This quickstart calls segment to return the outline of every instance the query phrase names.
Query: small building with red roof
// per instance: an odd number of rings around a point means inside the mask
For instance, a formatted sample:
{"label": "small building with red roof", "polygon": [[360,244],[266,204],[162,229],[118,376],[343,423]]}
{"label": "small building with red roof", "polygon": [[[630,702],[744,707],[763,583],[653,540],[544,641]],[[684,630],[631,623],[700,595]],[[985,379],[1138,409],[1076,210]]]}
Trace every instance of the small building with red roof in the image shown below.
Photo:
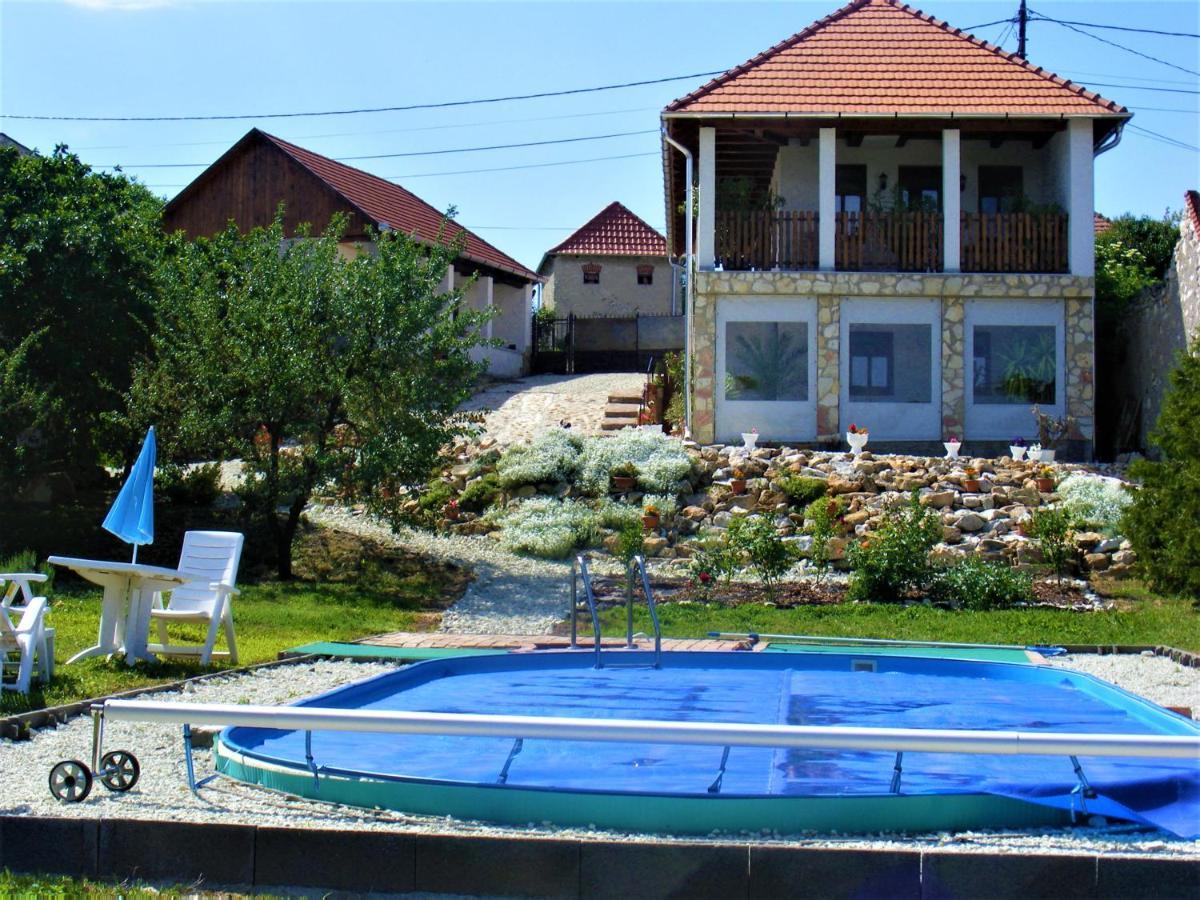
{"label": "small building with red roof", "polygon": [[614,201],[563,241],[546,252],[538,268],[539,274],[546,279],[542,294],[542,305],[559,315],[592,316],[673,315],[677,310],[679,299],[673,269],[667,257],[665,237],[622,204]]}
{"label": "small building with red roof", "polygon": [[[691,432],[699,441],[732,440],[756,427],[763,439],[843,445],[849,423],[869,426],[872,446],[924,445],[933,450],[951,436],[964,439],[964,453],[1000,449],[1014,436],[1036,439],[1031,407],[1074,420],[1066,453],[1089,456],[1093,437],[1094,157],[1116,145],[1130,113],[1122,106],[897,0],[856,0],[666,106],[662,113],[668,247],[681,255],[692,232],[697,272],[691,292]],[[696,202],[690,203],[686,174],[690,155]]]}
{"label": "small building with red roof", "polygon": [[501,347],[477,347],[475,355],[488,361],[490,374],[508,377],[525,373],[529,364],[533,286],[540,281],[537,274],[400,185],[313,152],[254,128],[166,204],[163,215],[164,226],[170,233],[180,229],[192,238],[215,235],[234,221],[242,231],[270,225],[280,204],[284,206],[284,232],[291,237],[304,222],[319,234],[337,212],[348,217],[342,246],[349,255],[370,244],[371,234],[387,230],[400,231],[424,243],[463,241],[463,249],[442,287],[450,290],[474,277],[463,298],[473,307],[498,309],[483,337],[501,341]]}

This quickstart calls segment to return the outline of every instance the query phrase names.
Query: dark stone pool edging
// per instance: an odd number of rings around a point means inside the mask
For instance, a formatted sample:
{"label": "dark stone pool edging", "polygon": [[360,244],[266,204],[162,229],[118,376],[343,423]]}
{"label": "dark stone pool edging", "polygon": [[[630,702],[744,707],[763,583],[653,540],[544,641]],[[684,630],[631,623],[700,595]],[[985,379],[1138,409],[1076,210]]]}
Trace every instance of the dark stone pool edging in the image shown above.
{"label": "dark stone pool edging", "polygon": [[649,843],[602,840],[471,836],[119,819],[60,818],[0,815],[0,869],[121,881],[131,879],[226,888],[323,888],[328,890],[580,897],[775,897],[819,894],[824,897],[877,896],[921,898],[1047,896],[1193,898],[1200,895],[1200,858],[1129,856],[1091,852],[1067,854],[956,852],[940,849],[836,849],[734,841]]}

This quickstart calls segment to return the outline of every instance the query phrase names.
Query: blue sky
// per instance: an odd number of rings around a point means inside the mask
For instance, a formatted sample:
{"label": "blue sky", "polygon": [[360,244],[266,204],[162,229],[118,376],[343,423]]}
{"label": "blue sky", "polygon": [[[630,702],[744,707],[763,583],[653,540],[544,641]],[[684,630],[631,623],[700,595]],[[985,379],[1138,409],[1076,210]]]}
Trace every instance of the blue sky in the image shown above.
{"label": "blue sky", "polygon": [[[645,133],[541,147],[360,160],[350,164],[399,181],[440,209],[454,203],[461,221],[527,265],[615,198],[661,229],[664,217],[657,110],[706,78],[557,98],[432,110],[308,118],[194,122],[110,123],[20,121],[6,116],[28,114],[123,116],[253,114],[403,105],[592,86],[724,69],[743,61],[837,7],[838,0],[818,2],[512,3],[488,2],[216,2],[161,0],[0,0],[0,130],[43,152],[65,142],[93,166],[117,164],[169,198],[203,167],[151,168],[142,164],[209,163],[253,125],[326,155],[338,157],[407,153],[635,132]],[[1200,77],[1141,58],[1047,22],[1030,25],[1029,59],[1084,84],[1117,84],[1095,89],[1135,110],[1135,126],[1200,146]],[[1184,190],[1200,186],[1200,154],[1127,129],[1121,145],[1097,160],[1097,209],[1111,215],[1127,211],[1156,215],[1181,205]],[[1193,2],[1038,2],[1033,8],[1054,19],[1200,33],[1200,4]],[[1193,71],[1200,70],[1200,40],[1098,30],[1098,35]],[[1013,16],[1017,3],[926,0],[915,5],[962,28]],[[1003,24],[977,30],[976,35],[997,42],[1009,29]],[[467,171],[563,162],[572,164],[489,172]],[[1002,46],[1016,48],[1011,30]]]}

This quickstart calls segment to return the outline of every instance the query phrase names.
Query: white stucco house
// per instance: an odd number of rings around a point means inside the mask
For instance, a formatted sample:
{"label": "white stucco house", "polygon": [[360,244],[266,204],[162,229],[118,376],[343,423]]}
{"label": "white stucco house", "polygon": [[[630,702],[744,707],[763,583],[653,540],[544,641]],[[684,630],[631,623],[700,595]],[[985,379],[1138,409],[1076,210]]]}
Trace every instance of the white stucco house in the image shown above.
{"label": "white stucco house", "polygon": [[[696,273],[691,290],[691,431],[701,441],[730,440],[756,426],[765,440],[837,444],[850,423],[869,428],[872,446],[935,445],[953,434],[977,450],[1035,434],[1031,406],[1075,419],[1069,451],[1086,457],[1093,438],[1093,158],[1117,144],[1130,112],[1083,87],[894,0],[857,0],[668,105],[662,112],[669,250],[681,254],[693,229]],[[698,196],[691,217],[687,176],[690,169]]]}

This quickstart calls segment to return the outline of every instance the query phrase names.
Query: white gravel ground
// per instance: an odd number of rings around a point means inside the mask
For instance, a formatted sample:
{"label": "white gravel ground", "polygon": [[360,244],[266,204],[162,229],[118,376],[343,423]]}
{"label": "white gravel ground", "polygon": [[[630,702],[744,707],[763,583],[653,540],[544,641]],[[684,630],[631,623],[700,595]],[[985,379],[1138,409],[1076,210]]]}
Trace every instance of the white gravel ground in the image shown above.
{"label": "white gravel ground", "polygon": [[[106,747],[134,751],[143,765],[141,782],[128,794],[111,794],[98,785],[86,802],[61,805],[50,797],[45,782],[51,765],[65,758],[86,758],[90,752],[90,718],[81,715],[60,728],[41,730],[29,742],[0,741],[0,813],[94,818],[112,816],[131,818],[402,831],[420,833],[441,833],[662,841],[656,836],[531,824],[524,828],[344,807],[308,801],[220,778],[202,788],[199,800],[188,791],[179,730],[174,726],[110,722]],[[783,835],[768,833],[711,835],[728,840],[753,838],[756,842],[840,847],[910,849],[934,846],[959,850],[1020,853],[1105,852],[1200,857],[1200,841],[1175,839],[1160,833],[1125,826],[1099,829],[1085,828],[1038,832],[970,832],[904,837],[891,836]],[[163,698],[183,702],[284,703],[393,669],[392,664],[337,661],[318,661],[259,669],[247,674],[207,680],[181,693],[159,695]],[[1071,663],[1084,670],[1105,664],[1129,686],[1146,686],[1141,668],[1149,661],[1141,658],[1077,657]],[[211,753],[197,749],[195,756],[200,777],[211,772]],[[1200,674],[1190,669],[1191,695],[1195,696]],[[699,842],[699,837],[669,839]]]}

